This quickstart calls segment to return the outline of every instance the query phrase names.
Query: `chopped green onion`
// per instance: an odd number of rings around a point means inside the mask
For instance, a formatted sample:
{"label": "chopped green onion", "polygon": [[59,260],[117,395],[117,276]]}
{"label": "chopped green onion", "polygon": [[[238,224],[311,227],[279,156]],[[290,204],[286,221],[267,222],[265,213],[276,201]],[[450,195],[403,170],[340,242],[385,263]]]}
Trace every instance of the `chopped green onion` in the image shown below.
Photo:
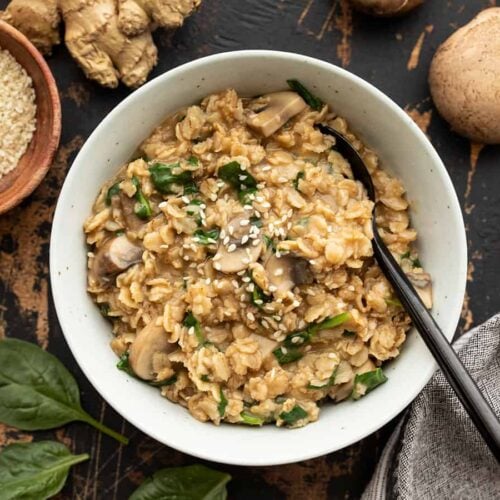
{"label": "chopped green onion", "polygon": [[110,207],[112,200],[113,197],[118,195],[120,192],[120,182],[116,182],[118,183],[113,184],[108,190],[106,194],[105,201],[106,205]]}
{"label": "chopped green onion", "polygon": [[152,214],[152,210],[148,199],[144,195],[142,191],[140,182],[138,178],[134,176],[132,179],[132,184],[136,187],[136,191],[135,196],[136,202],[134,210],[135,215],[141,219],[145,219],[149,218]]}
{"label": "chopped green onion", "polygon": [[276,246],[272,238],[266,235],[263,236],[263,238],[267,248],[271,248],[273,252],[276,252]]}
{"label": "chopped green onion", "polygon": [[305,173],[302,171],[300,172],[299,172],[293,181],[294,188],[297,190],[299,190],[298,185],[299,187],[299,181],[305,177]]}
{"label": "chopped green onion", "polygon": [[193,233],[193,239],[198,243],[202,245],[207,245],[216,244],[220,233],[220,230],[217,228],[205,231],[206,230],[198,229]]}
{"label": "chopped green onion", "polygon": [[217,406],[219,414],[222,417],[224,417],[226,408],[228,403],[228,401],[223,392],[221,388],[220,391],[220,401]]}
{"label": "chopped green onion", "polygon": [[192,173],[189,171],[183,171],[178,174],[174,174],[172,170],[181,168],[179,163],[171,164],[155,163],[149,167],[152,183],[158,191],[164,194],[170,194],[176,192],[173,188],[173,186],[184,186],[184,194],[197,192],[197,188],[193,180]]}
{"label": "chopped green onion", "polygon": [[322,109],[323,103],[319,98],[315,96],[301,83],[295,79],[290,79],[286,81],[293,92],[294,91],[298,93],[304,100],[313,110],[318,111]]}
{"label": "chopped green onion", "polygon": [[260,426],[264,424],[264,419],[251,413],[247,411],[243,411],[240,415],[242,422],[248,425],[256,426]]}
{"label": "chopped green onion", "polygon": [[279,417],[288,425],[293,425],[298,421],[307,417],[308,413],[301,407],[296,405],[288,412],[284,412],[280,413]]}
{"label": "chopped green onion", "polygon": [[378,369],[368,372],[363,373],[355,375],[354,385],[352,393],[352,399],[357,400],[388,380],[381,368],[376,368]]}
{"label": "chopped green onion", "polygon": [[350,312],[345,312],[335,316],[326,318],[326,319],[319,323],[309,326],[309,330],[310,328],[313,334],[320,330],[325,329],[330,329],[339,326],[347,321],[350,317]]}
{"label": "chopped green onion", "polygon": [[238,193],[238,197],[241,203],[244,205],[251,203],[251,196],[257,192],[257,182],[252,175],[241,167],[240,163],[236,161],[233,161],[222,166],[218,171],[217,176],[232,186]]}

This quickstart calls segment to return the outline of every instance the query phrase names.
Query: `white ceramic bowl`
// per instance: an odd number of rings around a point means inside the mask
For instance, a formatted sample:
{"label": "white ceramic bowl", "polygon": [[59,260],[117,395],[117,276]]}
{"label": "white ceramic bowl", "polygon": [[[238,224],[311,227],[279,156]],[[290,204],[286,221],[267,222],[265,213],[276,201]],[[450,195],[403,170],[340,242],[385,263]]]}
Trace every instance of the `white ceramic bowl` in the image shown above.
{"label": "white ceramic bowl", "polygon": [[261,428],[233,425],[216,426],[198,422],[183,408],[161,397],[159,391],[129,377],[115,368],[117,360],[109,345],[111,330],[86,292],[86,249],[82,227],[100,188],[132,154],[138,145],[167,114],[183,106],[195,103],[208,94],[230,87],[236,88],[239,93],[250,96],[286,88],[286,78],[297,78],[350,122],[352,129],[379,154],[386,168],[403,180],[412,204],[412,221],[419,233],[419,249],[425,268],[433,275],[435,299],[434,315],[448,339],[452,338],[460,315],[466,280],[466,242],[462,215],[453,186],[439,157],[423,133],[395,103],[367,82],[336,66],[304,56],[272,51],[243,51],[219,54],[194,61],[167,72],[137,90],[113,110],[94,131],[76,158],[63,186],[54,218],[50,252],[50,266],[53,294],[58,316],[67,341],[78,363],[95,388],[112,407],[138,428],[164,444],[198,457],[219,462],[243,465],[269,465],[294,462],[322,455],[345,447],[376,431],[405,408],[422,389],[437,367],[417,332],[410,333],[400,356],[385,369],[390,381],[359,401],[323,405],[319,421],[297,430],[280,429],[270,425]]}

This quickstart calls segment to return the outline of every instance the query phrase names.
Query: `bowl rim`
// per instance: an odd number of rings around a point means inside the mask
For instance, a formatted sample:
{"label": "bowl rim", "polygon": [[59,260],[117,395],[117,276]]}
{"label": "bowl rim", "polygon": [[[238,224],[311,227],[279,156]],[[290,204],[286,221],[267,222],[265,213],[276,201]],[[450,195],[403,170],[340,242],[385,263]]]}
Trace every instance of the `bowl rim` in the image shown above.
{"label": "bowl rim", "polygon": [[[102,120],[89,137],[75,159],[73,164],[86,155],[93,137],[101,133],[110,121],[133,101],[140,100],[143,93],[167,79],[173,79],[185,70],[224,59],[260,57],[282,59],[319,66],[328,71],[334,71],[362,87],[382,101],[398,115],[426,146],[431,160],[439,172],[450,198],[450,207],[462,229],[457,242],[457,268],[460,272],[458,278],[460,286],[456,293],[460,299],[455,306],[448,314],[457,319],[453,323],[455,331],[460,318],[461,308],[466,286],[467,264],[467,246],[463,216],[456,192],[445,166],[428,138],[409,116],[396,103],[380,90],[362,78],[334,64],[297,53],[269,50],[238,50],[210,55],[181,65],[169,70],[153,79],[123,100]],[[264,452],[260,459],[242,457],[234,458],[223,458],[200,451],[182,443],[182,439],[171,438],[170,442],[158,430],[147,428],[136,418],[130,418],[122,404],[109,398],[99,386],[99,377],[79,362],[79,354],[71,335],[66,335],[65,331],[71,331],[63,312],[62,299],[64,291],[57,278],[55,255],[53,248],[57,233],[58,220],[64,217],[63,206],[65,195],[63,186],[54,214],[50,248],[50,270],[51,284],[56,312],[65,338],[78,365],[99,395],[124,418],[147,435],[163,444],[200,459],[241,466],[267,466],[293,463],[318,457],[342,449],[363,439],[382,427],[399,414],[411,403],[428,382],[437,368],[436,362],[430,363],[419,384],[400,397],[399,409],[377,419],[376,424],[367,424],[354,440],[338,445],[329,444],[327,439],[322,446],[315,446],[312,452],[307,448],[291,457],[267,458]],[[71,181],[77,169],[71,168],[65,182]]]}
{"label": "bowl rim", "polygon": [[[17,193],[6,201],[2,201],[2,193],[0,193],[0,215],[15,207],[31,194],[39,185],[46,175],[53,162],[60,141],[62,126],[62,116],[60,99],[57,84],[50,68],[41,53],[23,33],[8,23],[0,19],[0,31],[6,34],[26,51],[39,68],[47,89],[50,100],[50,107],[53,113],[52,128],[50,132],[50,139],[46,145],[46,151],[45,160],[41,162],[37,162],[37,167],[21,186]],[[22,63],[18,61],[32,79],[32,74]]]}

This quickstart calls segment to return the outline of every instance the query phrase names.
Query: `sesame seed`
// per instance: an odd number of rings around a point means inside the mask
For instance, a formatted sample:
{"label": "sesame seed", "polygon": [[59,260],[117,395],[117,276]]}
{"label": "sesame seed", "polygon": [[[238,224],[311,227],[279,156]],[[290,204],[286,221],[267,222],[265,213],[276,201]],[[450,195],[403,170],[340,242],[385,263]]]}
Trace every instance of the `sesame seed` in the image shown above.
{"label": "sesame seed", "polygon": [[194,327],[192,325],[188,330],[188,334],[190,335],[194,335],[195,331]]}
{"label": "sesame seed", "polygon": [[221,230],[220,235],[220,239],[222,239],[222,240],[226,237],[226,233],[225,230]]}
{"label": "sesame seed", "polygon": [[221,259],[221,255],[219,254],[217,254],[213,256],[213,261],[217,261],[217,260]]}
{"label": "sesame seed", "polygon": [[254,213],[256,217],[260,218],[261,216],[260,212],[256,210],[255,209]]}
{"label": "sesame seed", "polygon": [[267,321],[263,319],[261,322],[262,326],[266,327],[264,328],[269,328],[269,325]]}
{"label": "sesame seed", "polygon": [[252,292],[254,291],[255,287],[254,283],[250,283],[247,288],[247,291]]}
{"label": "sesame seed", "polygon": [[274,276],[278,277],[283,275],[283,271],[284,272],[282,268],[278,268],[274,273]]}
{"label": "sesame seed", "polygon": [[221,269],[221,264],[217,262],[213,264],[213,266],[215,269],[220,271]]}
{"label": "sesame seed", "polygon": [[263,204],[262,202],[262,207],[265,208],[271,208],[271,204],[268,202],[264,202]]}
{"label": "sesame seed", "polygon": [[263,303],[264,302],[260,299],[255,299],[253,302],[257,305],[262,305]]}
{"label": "sesame seed", "polygon": [[243,206],[244,210],[252,210],[253,206],[252,208],[252,205],[245,205]]}
{"label": "sesame seed", "polygon": [[[288,352],[286,347],[281,347],[281,350],[282,354],[287,354],[287,352]],[[277,332],[277,333],[281,335],[281,332]]]}
{"label": "sesame seed", "polygon": [[239,284],[237,280],[232,280],[231,282],[234,288],[237,288],[235,289],[239,288]]}
{"label": "sesame seed", "polygon": [[287,331],[287,329],[286,325],[285,325],[282,323],[281,322],[278,326],[279,329],[283,331]]}
{"label": "sesame seed", "polygon": [[251,261],[251,259],[247,258],[243,258],[242,261],[243,264],[249,264]]}
{"label": "sesame seed", "polygon": [[207,208],[206,204],[203,203],[199,205],[202,210],[203,208],[203,210]]}
{"label": "sesame seed", "polygon": [[229,226],[228,229],[229,234],[232,235],[233,235],[234,231],[234,227],[233,226]]}
{"label": "sesame seed", "polygon": [[247,318],[251,321],[255,321],[255,317],[253,313],[251,312],[247,312]]}
{"label": "sesame seed", "polygon": [[237,245],[233,243],[234,244],[229,245],[227,249],[228,252],[231,253],[235,251],[236,251]]}
{"label": "sesame seed", "polygon": [[190,260],[189,256],[185,255],[184,257],[183,255],[183,260],[188,261]]}
{"label": "sesame seed", "polygon": [[223,244],[226,245],[229,243],[230,239],[230,237],[229,236],[225,236],[223,240]]}
{"label": "sesame seed", "polygon": [[307,346],[305,346],[304,350],[306,351],[310,351],[312,347],[309,345]]}
{"label": "sesame seed", "polygon": [[244,270],[240,271],[237,273],[238,276],[242,276],[247,272]]}
{"label": "sesame seed", "polygon": [[218,197],[216,193],[212,193],[209,195],[209,199],[212,201],[216,201]]}
{"label": "sesame seed", "polygon": [[300,301],[296,300],[294,300],[292,304],[293,307],[299,307],[300,305]]}
{"label": "sesame seed", "polygon": [[277,248],[276,253],[277,254],[275,254],[277,258],[280,258],[282,254],[281,253]]}
{"label": "sesame seed", "polygon": [[265,198],[261,196],[257,196],[256,199],[256,201],[260,203],[265,201]]}
{"label": "sesame seed", "polygon": [[[254,239],[254,240],[252,243],[253,246],[258,246],[260,244],[260,240]],[[253,237],[255,238],[257,236]]]}
{"label": "sesame seed", "polygon": [[293,209],[290,209],[287,213],[288,217],[292,217],[293,215]]}
{"label": "sesame seed", "polygon": [[289,180],[285,177],[282,176],[278,178],[278,182],[283,183],[287,182]]}
{"label": "sesame seed", "polygon": [[251,281],[250,277],[246,276],[242,278],[242,281],[245,283],[249,283]]}
{"label": "sesame seed", "polygon": [[190,202],[189,198],[186,196],[182,196],[181,199],[184,203],[189,204]]}
{"label": "sesame seed", "polygon": [[246,219],[244,219],[240,221],[240,226],[246,226],[250,224],[250,220]]}
{"label": "sesame seed", "polygon": [[241,240],[241,243],[242,245],[248,242],[249,238],[249,235],[244,235]]}
{"label": "sesame seed", "polygon": [[263,167],[262,170],[263,171],[267,171],[271,170],[272,167],[269,165],[267,165]]}
{"label": "sesame seed", "polygon": [[309,260],[309,262],[311,265],[315,265],[316,263],[314,259],[310,259],[312,260]]}
{"label": "sesame seed", "polygon": [[273,317],[275,320],[279,322],[282,319],[281,316],[278,315],[274,315]]}
{"label": "sesame seed", "polygon": [[247,179],[248,176],[246,175],[239,175],[239,180],[242,181],[246,179]]}
{"label": "sesame seed", "polygon": [[158,206],[161,210],[161,208],[164,208],[169,204],[165,201],[163,201],[159,203]]}
{"label": "sesame seed", "polygon": [[301,338],[297,336],[298,337],[292,337],[291,342],[295,344],[299,343],[302,339]]}
{"label": "sesame seed", "polygon": [[277,303],[281,304],[283,301],[283,299],[281,298],[277,298],[276,300],[276,304]]}
{"label": "sesame seed", "polygon": [[268,288],[270,292],[275,292],[277,291],[277,287],[274,285],[270,285]]}
{"label": "sesame seed", "polygon": [[207,285],[210,285],[211,283],[211,278],[207,278],[205,281],[206,286]]}
{"label": "sesame seed", "polygon": [[336,358],[336,354],[334,353],[329,353],[328,356],[329,359],[334,359]]}
{"label": "sesame seed", "polygon": [[243,302],[247,301],[246,300],[246,295],[243,294],[240,296],[240,300]]}

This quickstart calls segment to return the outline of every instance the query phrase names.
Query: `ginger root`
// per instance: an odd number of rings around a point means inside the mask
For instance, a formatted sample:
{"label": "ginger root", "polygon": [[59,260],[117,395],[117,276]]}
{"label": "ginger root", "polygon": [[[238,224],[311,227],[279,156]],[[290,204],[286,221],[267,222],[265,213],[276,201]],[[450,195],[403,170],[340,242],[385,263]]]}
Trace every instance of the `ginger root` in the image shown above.
{"label": "ginger root", "polygon": [[157,50],[150,33],[158,27],[173,29],[182,25],[185,17],[191,14],[200,4],[202,0],[12,0],[5,11],[0,13],[0,17],[21,31],[45,54],[50,54],[52,47],[60,42],[58,29],[61,17],[65,24],[65,42],[70,53],[83,70],[87,77],[106,87],[114,88],[121,82],[130,87],[136,87],[144,83],[150,72],[157,62]]}

